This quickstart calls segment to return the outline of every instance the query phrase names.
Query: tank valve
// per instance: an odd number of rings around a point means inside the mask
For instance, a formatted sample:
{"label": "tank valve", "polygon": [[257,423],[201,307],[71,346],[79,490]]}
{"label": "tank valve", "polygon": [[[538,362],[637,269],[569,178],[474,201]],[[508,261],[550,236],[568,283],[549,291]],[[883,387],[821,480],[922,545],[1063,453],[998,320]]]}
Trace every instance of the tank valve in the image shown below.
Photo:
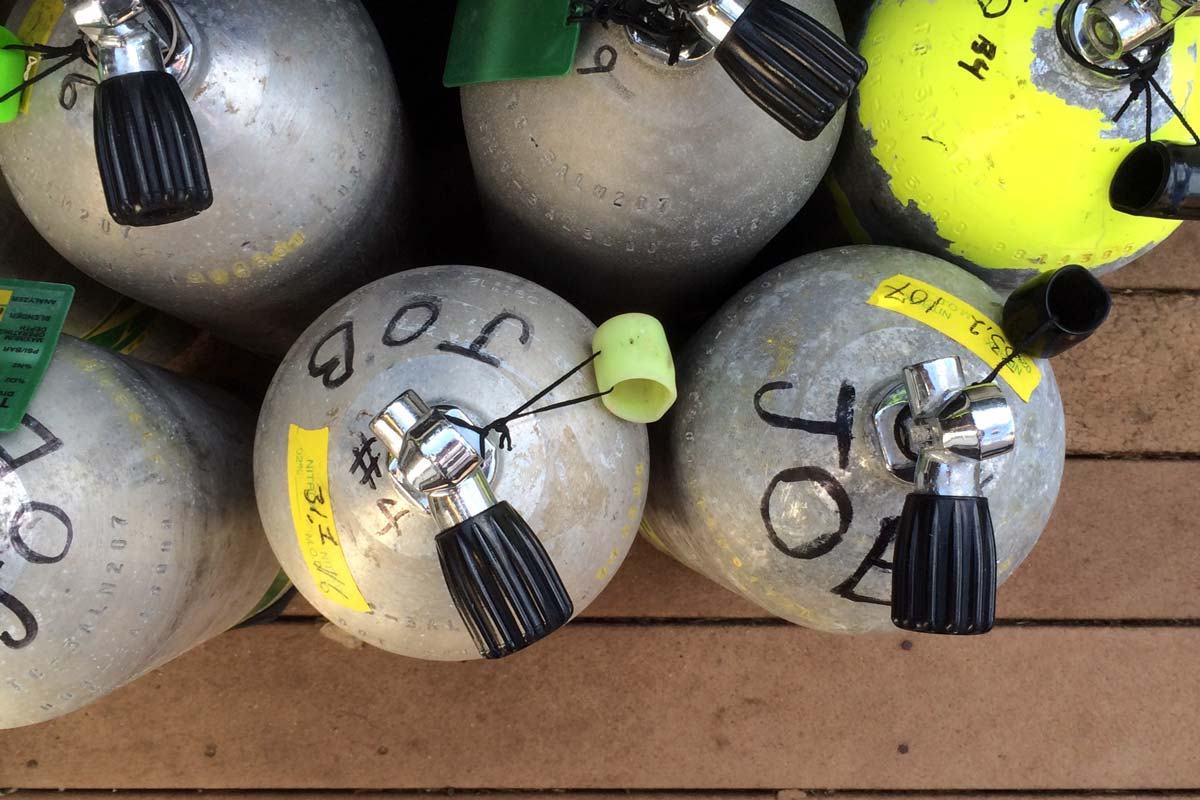
{"label": "tank valve", "polygon": [[194,120],[178,82],[165,68],[164,51],[177,51],[184,31],[169,0],[64,0],[77,25],[96,50],[100,80],[94,99],[94,139],[99,171],[109,213],[118,224],[139,227],[171,223],[194,216],[212,205],[213,197],[201,142]]}
{"label": "tank valve", "polygon": [[441,410],[431,408],[411,389],[394,400],[370,423],[370,429],[391,454],[388,469],[396,489],[413,508],[433,516],[441,531],[435,538],[440,563],[452,600],[483,657],[501,658],[529,646],[566,624],[575,609],[556,569],[536,534],[509,503],[495,499],[486,476],[484,458]]}
{"label": "tank valve", "polygon": [[1090,44],[1103,56],[1110,59],[1117,59],[1126,54],[1131,53],[1163,32],[1165,26],[1158,0],[1098,0],[1089,6],[1084,17],[1084,31]]}
{"label": "tank valve", "polygon": [[891,471],[916,485],[906,499],[896,535],[892,574],[892,620],[901,629],[940,634],[983,634],[992,628],[995,616],[996,548],[989,508],[981,486],[982,461],[1011,451],[1015,441],[1014,415],[997,383],[967,385],[958,357],[947,357],[904,368],[903,383],[888,391],[875,412],[875,429]]}
{"label": "tank valve", "polygon": [[703,38],[715,47],[716,59],[740,88],[761,108],[803,140],[816,139],[847,101],[866,73],[867,62],[835,34],[810,16],[780,0],[684,0],[687,17]]}

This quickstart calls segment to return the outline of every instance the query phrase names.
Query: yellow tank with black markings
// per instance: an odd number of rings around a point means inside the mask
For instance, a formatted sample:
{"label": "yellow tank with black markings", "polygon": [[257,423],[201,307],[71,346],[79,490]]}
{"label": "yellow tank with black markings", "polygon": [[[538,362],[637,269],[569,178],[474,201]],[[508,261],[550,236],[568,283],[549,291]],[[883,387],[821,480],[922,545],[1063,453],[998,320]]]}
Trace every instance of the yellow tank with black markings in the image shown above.
{"label": "yellow tank with black markings", "polygon": [[[1103,274],[1148,252],[1176,229],[1179,221],[1121,214],[1110,206],[1109,186],[1120,163],[1146,136],[1146,93],[1142,93],[1119,115],[1135,87],[1136,76],[1117,62],[1107,62],[1088,46],[1081,23],[1090,0],[1047,3],[1008,0],[877,0],[867,16],[857,44],[871,67],[851,105],[843,141],[828,181],[846,228],[860,241],[906,246],[944,257],[970,269],[998,289],[1008,291],[1036,273],[1076,262]],[[1161,53],[1155,77],[1185,116],[1199,117],[1195,88],[1200,20],[1187,18],[1155,46]],[[1165,101],[1155,96],[1151,111],[1154,140],[1191,143],[1192,139]]]}

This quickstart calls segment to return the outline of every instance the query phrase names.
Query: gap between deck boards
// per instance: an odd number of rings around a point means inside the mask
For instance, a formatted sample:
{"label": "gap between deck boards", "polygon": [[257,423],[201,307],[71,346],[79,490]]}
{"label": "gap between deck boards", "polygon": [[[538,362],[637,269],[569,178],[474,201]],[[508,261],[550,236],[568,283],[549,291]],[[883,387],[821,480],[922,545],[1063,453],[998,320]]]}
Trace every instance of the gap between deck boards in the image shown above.
{"label": "gap between deck boards", "polygon": [[629,790],[492,788],[484,789],[373,790],[363,791],[333,789],[317,790],[250,790],[192,791],[144,789],[111,791],[89,789],[57,790],[25,789],[0,789],[0,797],[20,795],[27,798],[52,797],[64,800],[100,800],[122,796],[146,800],[178,800],[201,797],[211,800],[320,800],[395,800],[399,798],[461,797],[482,798],[496,796],[511,799],[559,797],[565,800],[658,800],[716,798],[723,800],[803,800],[807,798],[829,798],[833,800],[871,800],[875,798],[936,798],[943,800],[970,798],[1001,800],[1029,798],[1084,798],[1111,797],[1132,800],[1139,798],[1200,798],[1200,789],[1109,789],[1089,790],[1067,789],[1017,790],[921,790],[801,789],[768,790],[744,789],[653,789]]}

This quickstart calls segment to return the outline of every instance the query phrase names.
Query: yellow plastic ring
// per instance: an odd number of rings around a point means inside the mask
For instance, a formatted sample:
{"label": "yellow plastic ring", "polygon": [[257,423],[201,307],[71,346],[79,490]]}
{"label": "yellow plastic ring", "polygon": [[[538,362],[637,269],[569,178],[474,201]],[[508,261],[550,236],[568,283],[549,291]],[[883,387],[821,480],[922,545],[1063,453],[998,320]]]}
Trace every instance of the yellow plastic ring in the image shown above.
{"label": "yellow plastic ring", "polygon": [[593,351],[601,355],[593,362],[599,391],[609,392],[601,398],[606,408],[621,419],[637,423],[649,423],[659,420],[675,402],[677,394],[673,359],[663,326],[655,317],[639,313],[628,313],[610,319],[599,327],[593,340]]}

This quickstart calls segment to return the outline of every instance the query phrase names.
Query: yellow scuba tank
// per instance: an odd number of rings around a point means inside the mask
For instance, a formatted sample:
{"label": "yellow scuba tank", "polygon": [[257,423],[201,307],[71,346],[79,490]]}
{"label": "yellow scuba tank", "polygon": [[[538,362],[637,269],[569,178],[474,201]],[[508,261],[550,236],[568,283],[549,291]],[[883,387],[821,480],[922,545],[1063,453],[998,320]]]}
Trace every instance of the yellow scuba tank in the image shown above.
{"label": "yellow scuba tank", "polygon": [[[1075,262],[1101,273],[1118,268],[1150,250],[1195,213],[1194,147],[1173,148],[1185,157],[1163,160],[1163,143],[1193,143],[1185,119],[1198,107],[1195,91],[1200,20],[1184,17],[1169,26],[1181,6],[1140,0],[1073,0],[1045,5],[1005,0],[877,1],[867,16],[858,46],[871,67],[850,107],[844,139],[829,180],[844,223],[858,239],[919,249],[960,263],[1000,290],[1010,290],[1034,274]],[[1154,39],[1125,43],[1129,49],[1114,59],[1096,49],[1102,23],[1136,12],[1148,15]],[[1147,140],[1147,97],[1151,100],[1149,124],[1154,151],[1127,158]],[[1182,190],[1173,176],[1183,174]]]}

